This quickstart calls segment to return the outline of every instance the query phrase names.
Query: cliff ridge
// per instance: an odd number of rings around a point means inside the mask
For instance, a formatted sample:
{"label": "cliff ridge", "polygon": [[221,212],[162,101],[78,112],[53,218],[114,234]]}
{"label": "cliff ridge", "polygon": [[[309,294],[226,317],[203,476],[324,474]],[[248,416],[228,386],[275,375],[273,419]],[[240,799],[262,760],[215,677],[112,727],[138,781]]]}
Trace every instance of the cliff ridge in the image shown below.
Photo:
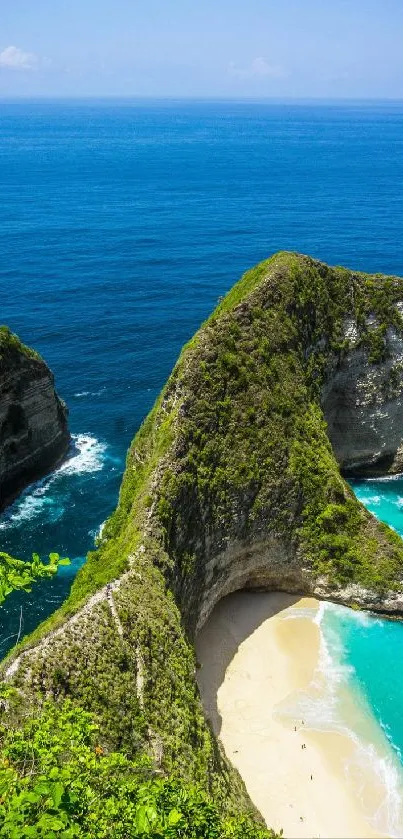
{"label": "cliff ridge", "polygon": [[194,637],[216,603],[225,595],[242,588],[315,594],[344,603],[396,614],[403,614],[403,541],[390,529],[379,522],[357,501],[343,473],[393,471],[400,469],[403,434],[403,317],[403,279],[334,268],[299,254],[280,253],[249,271],[231,291],[182,352],[173,373],[130,447],[117,509],[104,528],[100,543],[76,578],[68,602],[3,662],[3,677],[17,687],[25,702],[69,697],[99,717],[105,743],[131,754],[145,746],[162,772],[175,771],[206,786],[224,807],[248,807],[246,794],[204,719],[195,680]]}

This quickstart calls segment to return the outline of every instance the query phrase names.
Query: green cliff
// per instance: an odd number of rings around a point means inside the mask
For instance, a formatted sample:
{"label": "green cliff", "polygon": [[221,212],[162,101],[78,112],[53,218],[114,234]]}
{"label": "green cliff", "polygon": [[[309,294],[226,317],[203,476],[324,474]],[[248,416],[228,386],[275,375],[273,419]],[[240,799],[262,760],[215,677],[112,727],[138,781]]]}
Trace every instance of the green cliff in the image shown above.
{"label": "green cliff", "polygon": [[314,594],[342,602],[395,613],[403,612],[403,543],[395,533],[375,520],[355,498],[339,469],[364,472],[395,471],[401,467],[403,400],[403,279],[367,275],[328,266],[300,255],[281,253],[247,273],[187,345],[156,404],[131,445],[117,509],[106,525],[99,545],[77,577],[68,601],[3,663],[3,680],[17,689],[19,700],[7,700],[10,725],[19,725],[18,701],[39,706],[46,700],[83,707],[98,720],[104,750],[118,749],[131,759],[145,751],[159,771],[199,785],[211,795],[222,813],[242,813],[251,808],[241,782],[227,761],[203,716],[195,680],[195,660],[192,643],[196,633],[220,598],[239,588],[272,589]]}

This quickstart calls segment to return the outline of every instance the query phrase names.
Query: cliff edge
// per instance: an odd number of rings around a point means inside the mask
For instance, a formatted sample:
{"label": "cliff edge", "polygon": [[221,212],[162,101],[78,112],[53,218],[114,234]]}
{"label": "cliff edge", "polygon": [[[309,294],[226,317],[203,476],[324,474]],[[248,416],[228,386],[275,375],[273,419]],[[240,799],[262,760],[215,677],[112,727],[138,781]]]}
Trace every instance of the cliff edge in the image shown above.
{"label": "cliff edge", "polygon": [[396,614],[403,614],[403,543],[396,533],[376,520],[356,499],[342,473],[392,471],[400,469],[403,434],[403,278],[367,275],[327,265],[298,254],[280,253],[245,274],[183,351],[168,382],[130,448],[117,509],[104,528],[100,543],[76,578],[68,602],[3,662],[3,678],[17,687],[26,700],[70,697],[100,718],[105,743],[132,753],[145,746],[163,772],[174,770],[205,785],[226,808],[248,806],[242,786],[204,720],[196,685],[193,638],[221,597],[242,588],[298,592]]}
{"label": "cliff edge", "polygon": [[17,337],[6,327],[0,327],[0,511],[6,507],[24,487],[53,469],[66,453],[70,440],[67,423],[67,409],[55,392],[53,376],[46,364],[37,353],[23,345]]}

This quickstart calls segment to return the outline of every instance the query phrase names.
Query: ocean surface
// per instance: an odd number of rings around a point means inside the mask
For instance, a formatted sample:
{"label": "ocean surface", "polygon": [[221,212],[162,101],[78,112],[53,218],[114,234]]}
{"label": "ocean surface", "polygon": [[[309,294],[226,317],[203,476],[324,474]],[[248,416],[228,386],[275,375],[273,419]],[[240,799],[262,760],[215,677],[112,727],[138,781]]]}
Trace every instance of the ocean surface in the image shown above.
{"label": "ocean surface", "polygon": [[[62,602],[101,525],[115,507],[128,444],[151,407],[180,350],[223,295],[247,268],[282,248],[300,251],[333,263],[373,272],[403,274],[403,103],[297,104],[90,101],[57,103],[0,103],[0,264],[1,318],[26,342],[41,352],[54,372],[58,391],[68,404],[74,443],[68,460],[48,478],[28,489],[0,519],[0,548],[22,557],[57,550],[73,560],[54,580],[36,586],[30,595],[11,597],[0,611],[0,656],[14,644],[19,631],[26,634]],[[390,794],[385,806],[392,836],[401,817],[398,776],[403,764],[403,626],[329,606],[323,609],[321,623],[328,665],[338,683],[348,685],[358,707],[373,715],[390,743],[390,753],[382,765]],[[403,480],[356,482],[353,489],[369,509],[403,535]]]}

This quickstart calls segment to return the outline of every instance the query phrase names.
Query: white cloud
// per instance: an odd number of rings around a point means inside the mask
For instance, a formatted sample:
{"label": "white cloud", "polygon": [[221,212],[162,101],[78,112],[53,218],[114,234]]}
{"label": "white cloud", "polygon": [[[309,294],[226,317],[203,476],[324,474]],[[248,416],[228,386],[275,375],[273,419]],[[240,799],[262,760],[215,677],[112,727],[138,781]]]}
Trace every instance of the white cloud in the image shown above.
{"label": "white cloud", "polygon": [[283,69],[275,65],[271,65],[264,57],[258,57],[253,60],[250,70],[252,76],[271,77],[277,77],[283,73]]}
{"label": "white cloud", "polygon": [[271,64],[266,58],[260,56],[255,58],[248,67],[240,68],[232,62],[229,66],[229,70],[230,74],[238,78],[246,79],[285,78],[287,74],[282,66]]}
{"label": "white cloud", "polygon": [[38,60],[34,54],[26,52],[14,46],[9,46],[0,53],[0,68],[5,68],[15,70],[32,70],[37,66]]}

